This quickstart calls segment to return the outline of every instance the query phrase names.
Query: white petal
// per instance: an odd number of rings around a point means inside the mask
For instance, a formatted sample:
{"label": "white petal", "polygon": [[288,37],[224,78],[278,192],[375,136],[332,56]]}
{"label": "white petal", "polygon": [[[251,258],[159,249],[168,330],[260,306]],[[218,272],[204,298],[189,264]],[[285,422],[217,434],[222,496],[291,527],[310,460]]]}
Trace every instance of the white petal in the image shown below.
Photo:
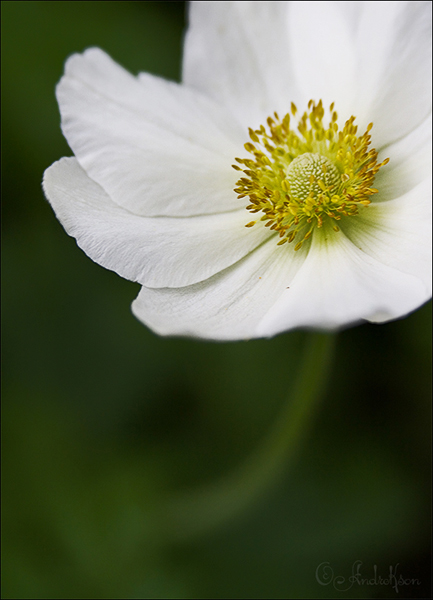
{"label": "white petal", "polygon": [[256,126],[275,110],[285,113],[293,100],[303,111],[308,100],[322,98],[326,106],[335,101],[343,123],[353,113],[362,131],[371,120],[375,124],[372,143],[378,148],[405,136],[423,121],[431,109],[431,2],[370,2],[194,2],[190,10],[190,26],[186,37],[183,74],[185,82],[231,108],[245,126]]}
{"label": "white petal", "polygon": [[343,122],[353,114],[353,101],[356,90],[356,55],[352,24],[350,20],[340,7],[341,2],[327,2],[321,1],[305,2],[301,1],[291,3],[288,32],[295,75],[298,84],[302,92],[303,105],[297,107],[303,112],[309,99],[322,100],[327,108],[334,101],[337,111],[343,118]]}
{"label": "white petal", "polygon": [[387,266],[418,278],[425,284],[426,298],[431,294],[431,251],[431,214],[432,210],[431,193],[431,180],[428,178],[399,198],[385,202],[373,203],[366,208],[362,209],[357,217],[341,221],[341,228],[354,245],[367,255]]}
{"label": "white petal", "polygon": [[282,295],[261,322],[257,330],[258,335],[271,336],[287,329],[299,327],[310,327],[333,329],[355,323],[363,319],[384,321],[400,317],[417,308],[430,297],[425,284],[416,277],[385,265],[356,247],[342,232],[332,235],[319,230],[322,235],[315,233],[307,259],[287,290]]}
{"label": "white petal", "polygon": [[374,121],[373,142],[377,149],[406,135],[421,123],[431,111],[431,2],[377,2],[363,2],[356,37],[358,62],[357,67],[357,86],[353,109],[363,127],[370,121]]}
{"label": "white petal", "polygon": [[183,80],[188,86],[201,91],[231,109],[245,128],[258,126],[275,111],[280,111],[284,115],[290,108],[290,101],[297,101],[299,96],[293,75],[288,36],[288,2],[239,1],[230,1],[226,2],[191,2],[189,14],[189,26],[185,41],[183,67]]}
{"label": "white petal", "polygon": [[101,187],[89,178],[74,158],[64,158],[45,171],[44,191],[56,214],[68,234],[76,238],[78,244],[94,261],[128,279],[152,286],[184,286],[203,280],[228,267],[243,257],[270,236],[269,230],[263,227],[245,228],[250,215],[245,209],[224,214],[185,218],[150,218],[134,215],[113,203]]}
{"label": "white petal", "polygon": [[383,150],[379,156],[379,162],[387,157],[391,158],[389,164],[380,169],[375,179],[375,187],[379,190],[379,194],[373,198],[376,200],[385,200],[400,197],[426,179],[431,177],[432,157],[432,146],[431,142],[432,132],[431,113],[426,120],[408,135]]}
{"label": "white petal", "polygon": [[199,284],[179,289],[151,289],[143,287],[133,304],[132,309],[137,318],[161,335],[180,335],[218,340],[235,340],[262,337],[257,334],[256,329],[260,320],[278,299],[293,279],[305,260],[306,251],[295,252],[286,245],[277,248],[275,240],[271,239],[241,261],[223,272]]}
{"label": "white petal", "polygon": [[163,215],[179,216],[224,212],[244,206],[233,191],[238,176],[230,166],[242,150],[245,136],[237,122],[223,108],[216,106],[214,102],[183,86],[148,75],[135,78],[114,62],[99,49],[89,49],[82,55],[73,55],[66,64],[65,74],[57,88],[57,96],[62,117],[62,129],[68,142],[81,165],[93,180],[100,184],[115,202],[133,212],[144,216]]}
{"label": "white petal", "polygon": [[297,82],[305,98],[323,99],[325,106],[334,101],[343,123],[351,114],[356,116],[360,130],[364,131],[369,122],[374,121],[373,146],[379,148],[408,134],[424,120],[431,109],[431,2],[385,2],[375,1],[358,3],[352,2],[293,2],[289,17],[290,40]]}

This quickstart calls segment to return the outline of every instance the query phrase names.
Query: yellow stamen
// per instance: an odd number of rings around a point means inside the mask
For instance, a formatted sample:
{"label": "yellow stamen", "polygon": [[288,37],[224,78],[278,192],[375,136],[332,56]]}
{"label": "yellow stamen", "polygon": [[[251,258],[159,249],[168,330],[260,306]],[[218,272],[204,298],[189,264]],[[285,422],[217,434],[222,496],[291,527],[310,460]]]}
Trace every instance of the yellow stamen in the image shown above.
{"label": "yellow stamen", "polygon": [[[335,224],[342,219],[355,216],[372,202],[370,197],[379,191],[373,187],[374,178],[380,167],[388,164],[389,158],[377,165],[377,153],[375,149],[368,150],[371,138],[370,134],[373,124],[369,124],[364,134],[357,137],[357,127],[354,123],[355,117],[350,117],[340,132],[337,123],[338,116],[334,109],[334,103],[329,107],[330,121],[327,128],[324,124],[325,111],[321,100],[317,104],[311,99],[307,111],[299,119],[296,132],[290,128],[291,118],[297,114],[297,107],[291,102],[290,111],[281,120],[277,113],[267,119],[268,130],[262,125],[256,130],[249,129],[250,141],[243,146],[253,157],[249,159],[236,158],[235,170],[243,171],[244,176],[237,182],[235,190],[239,198],[249,197],[248,211],[263,214],[258,218],[281,238],[278,244],[291,243],[298,234],[302,236],[294,249],[299,250],[304,242],[312,236],[316,229],[329,222],[336,233],[341,229]],[[245,227],[253,227],[258,221],[251,221]]]}

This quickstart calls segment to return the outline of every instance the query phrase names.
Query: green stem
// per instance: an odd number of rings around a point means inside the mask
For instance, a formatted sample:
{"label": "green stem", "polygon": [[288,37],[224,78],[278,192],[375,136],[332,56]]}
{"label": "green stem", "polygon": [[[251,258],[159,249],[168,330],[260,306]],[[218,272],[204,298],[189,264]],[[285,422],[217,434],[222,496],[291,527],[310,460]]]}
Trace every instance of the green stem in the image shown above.
{"label": "green stem", "polygon": [[319,400],[324,389],[333,354],[334,335],[325,333],[309,333],[303,358],[299,367],[295,387],[279,418],[263,442],[248,459],[224,479],[183,494],[173,500],[164,512],[163,517],[171,539],[184,540],[210,531],[247,509],[264,494],[293,460],[302,440],[308,433]]}

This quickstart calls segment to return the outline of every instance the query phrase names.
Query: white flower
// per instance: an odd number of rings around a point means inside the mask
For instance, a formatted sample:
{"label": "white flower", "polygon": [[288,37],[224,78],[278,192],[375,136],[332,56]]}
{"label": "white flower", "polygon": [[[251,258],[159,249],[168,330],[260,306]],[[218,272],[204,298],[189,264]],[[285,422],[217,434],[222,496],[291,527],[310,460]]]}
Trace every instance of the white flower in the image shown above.
{"label": "white flower", "polygon": [[[183,84],[176,84],[148,74],[131,75],[96,48],[70,58],[56,92],[62,117],[62,129],[75,157],[62,159],[45,171],[44,191],[62,225],[94,261],[143,286],[133,305],[133,314],[158,333],[226,340],[265,337],[296,327],[336,328],[363,320],[381,322],[399,318],[420,306],[431,296],[430,240],[431,207],[430,166],[430,42],[431,2],[250,2],[192,2],[183,60]],[[299,116],[312,109],[319,138],[299,150],[310,134],[293,141],[298,121],[292,116],[289,135],[273,115],[276,110],[281,121],[295,103]],[[373,121],[371,147],[378,149],[378,161],[391,160],[377,172],[359,173],[360,165],[370,161],[362,135]],[[351,121],[332,151],[325,139],[333,110],[337,111],[339,131],[353,114],[359,129],[355,136]],[[317,126],[321,99],[325,110],[323,125]],[[260,156],[257,139],[269,145]],[[232,169],[236,157],[245,174]],[[307,149],[309,156],[290,164]]]}

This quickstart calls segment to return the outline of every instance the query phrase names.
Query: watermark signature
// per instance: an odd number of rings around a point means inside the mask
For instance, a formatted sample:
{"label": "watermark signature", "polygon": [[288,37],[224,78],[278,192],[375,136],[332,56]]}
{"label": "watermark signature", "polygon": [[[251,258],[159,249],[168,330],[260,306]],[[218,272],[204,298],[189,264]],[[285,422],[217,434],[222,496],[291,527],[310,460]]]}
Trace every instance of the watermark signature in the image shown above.
{"label": "watermark signature", "polygon": [[323,586],[332,585],[337,591],[346,592],[356,585],[361,586],[391,586],[397,594],[402,586],[417,586],[421,585],[421,580],[414,578],[407,578],[400,572],[399,563],[395,565],[390,565],[388,570],[385,575],[379,574],[377,565],[373,565],[373,571],[368,574],[362,572],[363,561],[355,561],[352,566],[352,574],[348,577],[335,574],[329,562],[323,562],[317,567],[315,575],[318,583]]}

